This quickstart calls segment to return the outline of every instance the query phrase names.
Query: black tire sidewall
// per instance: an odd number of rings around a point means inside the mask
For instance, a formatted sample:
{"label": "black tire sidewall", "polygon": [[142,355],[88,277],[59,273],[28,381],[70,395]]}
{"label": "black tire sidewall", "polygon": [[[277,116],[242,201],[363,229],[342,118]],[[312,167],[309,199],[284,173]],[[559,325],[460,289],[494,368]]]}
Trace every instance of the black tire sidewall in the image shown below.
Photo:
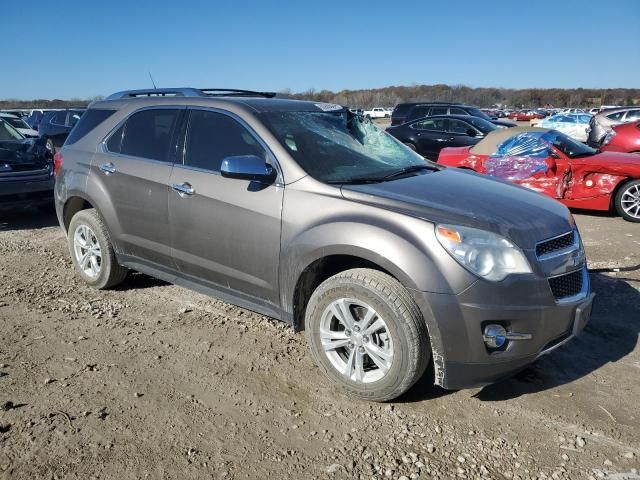
{"label": "black tire sidewall", "polygon": [[[348,392],[361,398],[370,399],[376,399],[389,397],[405,382],[405,372],[411,370],[408,365],[410,354],[405,322],[400,313],[375,291],[355,279],[335,277],[320,286],[313,294],[307,309],[305,332],[311,353],[325,375]],[[369,305],[384,319],[393,343],[393,360],[391,368],[383,378],[375,382],[369,383],[358,383],[346,378],[339,372],[335,368],[325,354],[321,342],[319,328],[323,313],[330,303],[340,298],[353,298]]]}

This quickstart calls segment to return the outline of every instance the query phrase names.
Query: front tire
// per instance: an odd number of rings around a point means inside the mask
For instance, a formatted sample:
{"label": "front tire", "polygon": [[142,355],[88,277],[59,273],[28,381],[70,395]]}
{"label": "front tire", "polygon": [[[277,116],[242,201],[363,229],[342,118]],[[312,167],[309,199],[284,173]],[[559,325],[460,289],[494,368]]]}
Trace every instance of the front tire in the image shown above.
{"label": "front tire", "polygon": [[633,180],[626,183],[618,190],[614,202],[617,213],[626,220],[635,223],[640,223],[640,180]]}
{"label": "front tire", "polygon": [[121,283],[128,273],[128,269],[118,264],[107,228],[99,214],[94,208],[80,211],[73,216],[68,229],[68,242],[73,264],[77,272],[84,282],[97,289],[108,289]]}
{"label": "front tire", "polygon": [[324,281],[313,293],[307,306],[305,321],[305,332],[311,355],[323,373],[348,393],[359,398],[374,401],[388,401],[402,395],[423,375],[431,356],[428,333],[420,310],[408,292],[398,281],[386,274],[372,269],[352,269],[340,273]]}

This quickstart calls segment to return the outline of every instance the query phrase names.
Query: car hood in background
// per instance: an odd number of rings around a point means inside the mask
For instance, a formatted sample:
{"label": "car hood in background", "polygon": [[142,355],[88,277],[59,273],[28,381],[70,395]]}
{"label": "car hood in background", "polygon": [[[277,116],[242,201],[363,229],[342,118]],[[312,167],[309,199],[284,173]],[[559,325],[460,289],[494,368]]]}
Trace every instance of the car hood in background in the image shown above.
{"label": "car hood in background", "polygon": [[439,171],[381,183],[357,185],[343,185],[342,194],[347,199],[378,206],[421,218],[434,223],[455,224],[483,229],[505,236],[524,249],[534,249],[537,242],[565,233],[571,229],[570,212],[561,203],[527,189],[495,179],[489,178],[470,172],[446,168]]}
{"label": "car hood in background", "polygon": [[0,164],[27,164],[42,167],[47,165],[51,160],[51,154],[46,148],[44,140],[40,139],[24,139],[26,140],[8,141],[0,141]]}

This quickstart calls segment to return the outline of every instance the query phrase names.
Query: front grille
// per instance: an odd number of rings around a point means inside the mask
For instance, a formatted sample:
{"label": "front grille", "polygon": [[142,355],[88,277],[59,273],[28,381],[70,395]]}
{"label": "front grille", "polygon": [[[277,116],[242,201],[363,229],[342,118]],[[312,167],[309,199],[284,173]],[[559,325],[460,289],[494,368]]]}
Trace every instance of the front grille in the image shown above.
{"label": "front grille", "polygon": [[536,245],[536,253],[537,257],[541,257],[541,256],[571,247],[574,243],[574,230],[563,235],[556,237],[552,239],[541,242]]}
{"label": "front grille", "polygon": [[558,300],[577,295],[581,292],[583,284],[583,273],[581,269],[567,274],[555,277],[549,278],[549,284],[553,294],[557,301]]}

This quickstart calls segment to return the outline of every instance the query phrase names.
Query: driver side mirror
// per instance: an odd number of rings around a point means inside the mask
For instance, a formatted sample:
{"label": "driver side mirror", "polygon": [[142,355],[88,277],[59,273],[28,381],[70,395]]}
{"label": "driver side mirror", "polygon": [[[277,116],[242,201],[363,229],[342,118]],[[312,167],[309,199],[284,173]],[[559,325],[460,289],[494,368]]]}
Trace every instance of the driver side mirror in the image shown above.
{"label": "driver side mirror", "polygon": [[257,181],[270,182],[274,181],[277,175],[276,171],[272,166],[267,164],[264,159],[254,155],[239,155],[227,157],[222,161],[221,168],[221,175],[226,178],[230,178]]}

